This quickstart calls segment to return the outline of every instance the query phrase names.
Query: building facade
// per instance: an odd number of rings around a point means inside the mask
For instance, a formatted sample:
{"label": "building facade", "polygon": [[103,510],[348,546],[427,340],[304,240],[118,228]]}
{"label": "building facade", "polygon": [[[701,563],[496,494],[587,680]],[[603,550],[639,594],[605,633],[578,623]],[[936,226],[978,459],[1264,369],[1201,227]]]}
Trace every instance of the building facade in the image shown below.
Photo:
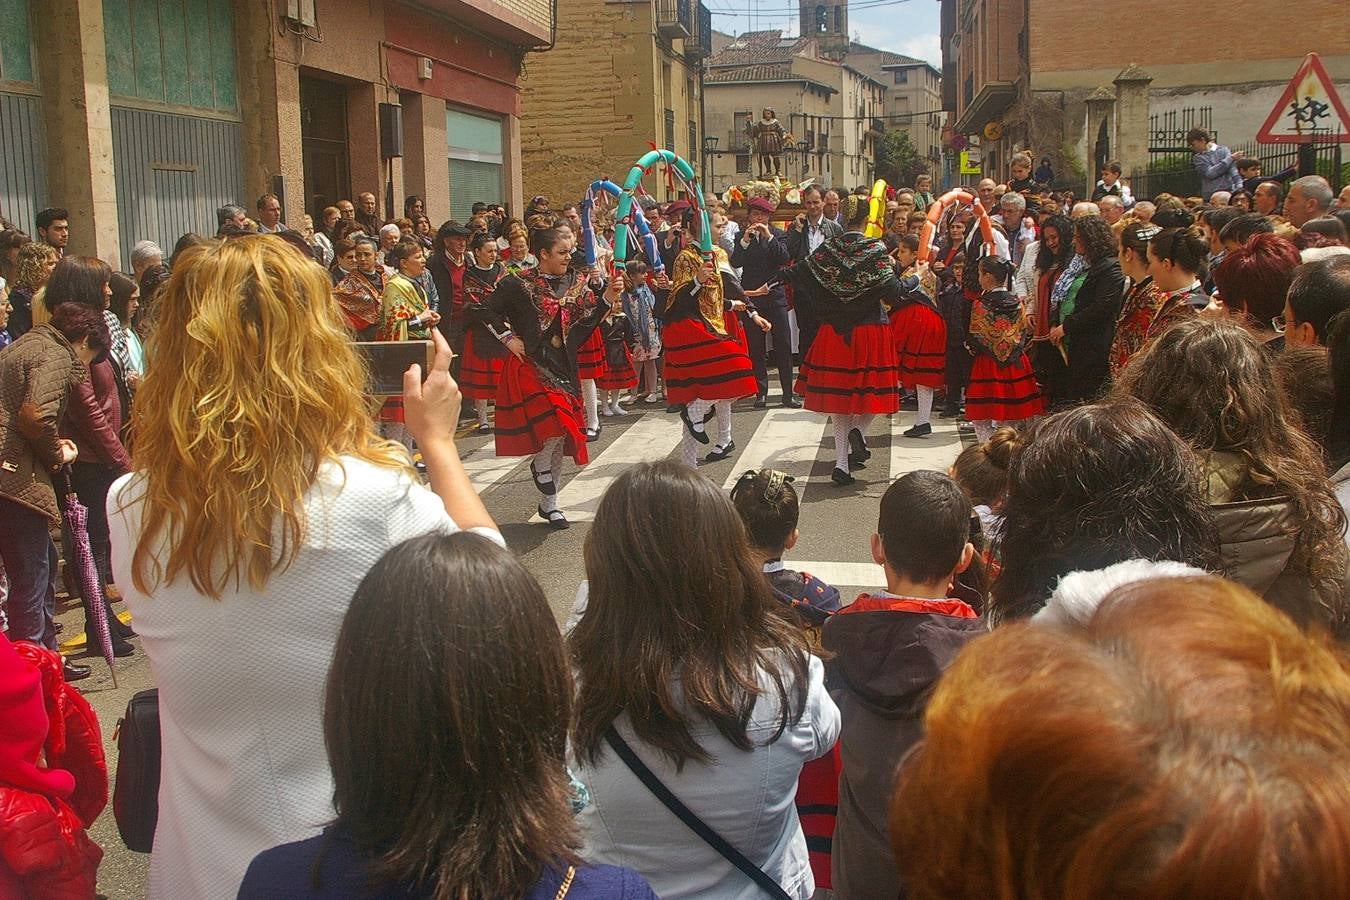
{"label": "building facade", "polygon": [[[1251,142],[1307,51],[1317,51],[1341,92],[1350,91],[1350,30],[1321,25],[1345,20],[1344,4],[1333,0],[1292,0],[1280,8],[1279,22],[1317,23],[1306,28],[1245,27],[1215,40],[1212,19],[1187,7],[1140,0],[940,0],[944,71],[943,98],[952,134],[980,145],[984,171],[996,178],[1006,177],[1010,154],[1023,149],[1051,157],[1063,187],[1083,191],[1096,179],[1098,166],[1106,159],[1119,159],[1128,172],[1148,167],[1150,147],[1161,153],[1149,117],[1201,124],[1190,115],[1203,109],[1204,121],[1228,145]],[[1148,22],[1148,40],[1132,41],[1109,23]]]}
{"label": "building facade", "polygon": [[885,86],[883,114],[887,131],[899,130],[906,132],[919,155],[928,161],[930,171],[938,172],[941,168],[943,115],[941,71],[922,60],[851,41],[846,58],[848,64],[862,71]]}
{"label": "building facade", "polygon": [[[526,193],[546,195],[555,201],[579,199],[590,183],[602,176],[621,181],[636,160],[655,147],[673,150],[699,169],[703,140],[703,61],[711,51],[711,14],[705,5],[694,0],[560,0],[555,50],[529,60],[524,77],[522,155]],[[672,188],[663,177],[652,176],[645,185],[649,193],[663,201],[683,192],[678,183]]]}
{"label": "building facade", "polygon": [[717,192],[758,177],[759,171],[748,137],[748,124],[759,119],[765,107],[772,107],[791,137],[783,158],[783,177],[795,182],[812,179],[819,184],[850,188],[874,179],[876,143],[884,128],[885,84],[852,65],[824,57],[817,37],[785,37],[777,30],[744,33],[727,42],[709,59],[705,87],[708,138],[718,139],[708,154],[708,183]]}
{"label": "building facade", "polygon": [[184,232],[215,233],[215,208],[237,202],[252,211],[255,199],[269,190],[281,196],[284,222],[294,227],[339,199],[370,190],[385,213],[401,212],[403,196],[420,193],[433,220],[465,215],[474,200],[499,201],[521,209],[520,76],[527,52],[546,50],[553,38],[552,0],[269,0],[243,4],[225,0],[162,0],[157,4],[117,0],[0,0],[0,16],[6,23],[0,51],[0,212],[31,232],[35,211],[50,204],[71,210],[71,249],[122,264],[135,240],[152,239],[169,248]]}

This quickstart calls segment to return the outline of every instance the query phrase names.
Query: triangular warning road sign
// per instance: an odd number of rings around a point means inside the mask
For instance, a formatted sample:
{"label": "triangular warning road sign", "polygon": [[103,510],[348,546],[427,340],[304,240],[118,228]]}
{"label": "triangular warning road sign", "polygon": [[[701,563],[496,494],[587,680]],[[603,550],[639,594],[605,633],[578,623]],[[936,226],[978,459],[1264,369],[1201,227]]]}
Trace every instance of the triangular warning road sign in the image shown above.
{"label": "triangular warning road sign", "polygon": [[1350,142],[1350,116],[1337,93],[1333,82],[1316,53],[1309,53],[1294,75],[1256,136],[1259,143]]}

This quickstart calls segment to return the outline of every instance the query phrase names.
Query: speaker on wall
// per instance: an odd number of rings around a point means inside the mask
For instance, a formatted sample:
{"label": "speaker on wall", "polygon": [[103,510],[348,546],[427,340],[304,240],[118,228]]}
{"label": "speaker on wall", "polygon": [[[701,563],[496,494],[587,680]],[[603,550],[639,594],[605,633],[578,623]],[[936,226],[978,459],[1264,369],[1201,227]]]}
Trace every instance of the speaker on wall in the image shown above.
{"label": "speaker on wall", "polygon": [[379,103],[379,128],[381,157],[386,158],[403,157],[402,110],[401,104]]}

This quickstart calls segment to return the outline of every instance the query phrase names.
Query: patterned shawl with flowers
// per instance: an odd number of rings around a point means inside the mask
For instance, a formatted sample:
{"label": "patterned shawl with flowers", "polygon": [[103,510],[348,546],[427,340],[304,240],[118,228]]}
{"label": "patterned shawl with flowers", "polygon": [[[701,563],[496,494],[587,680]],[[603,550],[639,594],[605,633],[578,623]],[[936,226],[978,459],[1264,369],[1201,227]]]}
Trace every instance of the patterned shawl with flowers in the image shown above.
{"label": "patterned shawl with flowers", "polygon": [[[726,335],[725,314],[725,297],[723,284],[720,275],[714,282],[702,286],[697,295],[697,301],[701,316],[717,335]],[[676,293],[694,281],[703,264],[703,256],[696,247],[690,246],[682,250],[677,257],[672,268],[672,285],[667,305],[668,309],[673,305]],[[720,269],[725,265],[729,266],[725,251],[719,247],[714,247],[714,257]]]}
{"label": "patterned shawl with flowers", "polygon": [[992,356],[1001,367],[1017,361],[1025,351],[1028,341],[1027,321],[1022,303],[1012,292],[1004,290],[987,291],[973,304],[968,341],[972,348]]}
{"label": "patterned shawl with flowers", "polygon": [[805,259],[804,264],[819,284],[842,304],[853,303],[874,292],[878,287],[896,278],[894,262],[882,240],[865,237],[854,231],[825,242]]}
{"label": "patterned shawl with flowers", "polygon": [[383,284],[376,285],[365,275],[355,270],[346,274],[334,287],[334,294],[343,312],[348,325],[355,331],[360,331],[378,324],[381,317],[381,301]]}

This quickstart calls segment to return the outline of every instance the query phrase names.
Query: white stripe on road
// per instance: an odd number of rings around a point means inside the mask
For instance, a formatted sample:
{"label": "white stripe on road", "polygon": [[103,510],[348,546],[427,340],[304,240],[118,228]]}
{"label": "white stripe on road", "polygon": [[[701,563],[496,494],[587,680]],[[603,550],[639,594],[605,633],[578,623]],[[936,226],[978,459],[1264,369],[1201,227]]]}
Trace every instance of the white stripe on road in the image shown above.
{"label": "white stripe on road", "polygon": [[916,413],[911,410],[895,414],[891,422],[890,479],[894,481],[909,472],[919,470],[936,470],[946,473],[962,450],[956,419],[940,419],[934,416],[932,434],[923,438],[905,438],[902,433],[913,425]]}
{"label": "white stripe on road", "polygon": [[768,410],[761,420],[755,432],[736,458],[736,463],[722,486],[729,491],[744,471],[769,467],[793,476],[799,496],[803,493],[812,471],[827,425],[827,419],[820,414],[801,409],[780,408]]}
{"label": "white stripe on road", "polygon": [[494,443],[490,441],[484,446],[466,456],[463,461],[464,467],[476,492],[480,495],[504,479],[530,458],[526,457],[496,457],[494,449]]}
{"label": "white stripe on road", "polygon": [[[565,484],[559,494],[559,507],[571,522],[592,521],[602,495],[624,470],[640,463],[661,460],[670,455],[681,441],[683,425],[679,416],[653,413],[644,415],[617,437],[595,458]],[[542,521],[536,513],[530,521]]]}

